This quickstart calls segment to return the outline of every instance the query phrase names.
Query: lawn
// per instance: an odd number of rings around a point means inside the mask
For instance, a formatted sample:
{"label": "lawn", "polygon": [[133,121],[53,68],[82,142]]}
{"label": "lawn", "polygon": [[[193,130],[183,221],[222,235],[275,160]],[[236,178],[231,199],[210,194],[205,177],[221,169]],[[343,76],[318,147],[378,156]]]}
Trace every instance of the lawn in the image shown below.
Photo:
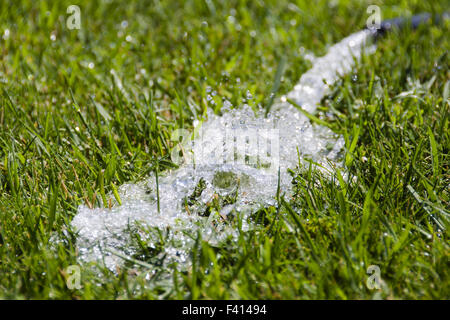
{"label": "lawn", "polygon": [[[261,1],[214,1],[210,0],[162,1],[79,1],[81,23],[80,30],[67,28],[69,1],[41,1],[9,0],[0,3],[0,299],[445,299],[450,299],[449,262],[449,109],[450,105],[449,22],[393,32],[378,41],[376,53],[364,56],[353,72],[342,77],[323,101],[313,119],[324,120],[346,139],[344,166],[336,169],[332,178],[313,168],[292,168],[294,196],[273,195],[277,205],[257,209],[251,219],[255,227],[245,232],[237,222],[238,240],[213,246],[197,234],[188,271],[173,265],[160,268],[142,243],[144,253],[126,261],[121,268],[110,270],[101,265],[83,265],[77,260],[76,233],[70,225],[81,204],[91,208],[109,207],[119,199],[118,190],[124,183],[141,181],[153,171],[167,171],[174,167],[169,157],[174,145],[170,138],[176,128],[192,129],[195,118],[199,119],[209,107],[219,114],[225,100],[238,109],[244,100],[255,109],[267,106],[281,60],[286,62],[275,99],[290,91],[311,66],[310,55],[323,56],[331,45],[366,26],[368,5],[379,5],[384,19],[426,12],[441,13],[449,10],[448,1]],[[81,289],[68,288],[68,266],[80,265]],[[379,275],[380,288],[373,288],[373,277]],[[217,93],[211,100],[211,88]]]}

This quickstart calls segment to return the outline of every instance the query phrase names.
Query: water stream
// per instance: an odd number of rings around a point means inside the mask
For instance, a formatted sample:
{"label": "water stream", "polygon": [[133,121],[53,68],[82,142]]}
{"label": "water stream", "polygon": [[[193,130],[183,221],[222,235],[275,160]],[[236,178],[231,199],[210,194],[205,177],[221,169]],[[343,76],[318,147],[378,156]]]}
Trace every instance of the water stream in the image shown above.
{"label": "water stream", "polygon": [[[365,46],[370,38],[370,31],[360,31],[349,36],[329,48],[325,56],[314,59],[312,68],[302,75],[297,85],[283,98],[272,106],[271,111],[266,118],[263,111],[256,113],[247,105],[236,108],[226,108],[221,116],[208,112],[206,119],[196,121],[194,133],[181,132],[185,137],[184,153],[178,160],[183,163],[178,169],[160,173],[158,178],[159,212],[156,176],[152,175],[140,183],[122,185],[119,189],[122,205],[117,204],[112,208],[88,208],[82,204],[72,222],[74,229],[78,231],[77,245],[81,262],[102,261],[111,269],[123,263],[123,258],[111,253],[112,249],[124,255],[141,259],[139,249],[136,245],[136,234],[152,251],[155,259],[167,263],[176,263],[182,268],[189,265],[191,248],[199,231],[204,240],[214,243],[234,240],[238,234],[237,225],[226,222],[240,215],[244,231],[253,227],[246,217],[261,206],[276,205],[276,196],[278,184],[282,193],[290,194],[292,177],[286,169],[298,166],[299,162],[308,159],[323,165],[322,170],[330,170],[329,161],[339,162],[339,154],[344,146],[344,140],[326,127],[312,124],[309,119],[287,100],[293,100],[306,111],[313,113],[332,85],[343,75],[350,72],[363,53],[372,52],[375,46]],[[175,152],[173,158],[179,157],[181,153]]]}

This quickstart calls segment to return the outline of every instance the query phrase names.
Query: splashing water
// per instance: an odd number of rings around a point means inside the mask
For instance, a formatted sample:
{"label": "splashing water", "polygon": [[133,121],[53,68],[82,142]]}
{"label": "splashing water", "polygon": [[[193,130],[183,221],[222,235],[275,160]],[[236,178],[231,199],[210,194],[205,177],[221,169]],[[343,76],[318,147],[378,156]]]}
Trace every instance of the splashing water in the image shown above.
{"label": "splashing water", "polygon": [[[163,259],[166,264],[176,262],[180,268],[190,264],[190,251],[195,242],[197,233],[201,233],[202,239],[215,244],[238,237],[238,226],[226,222],[237,216],[241,217],[243,231],[252,228],[245,218],[255,209],[276,204],[275,198],[278,186],[282,193],[290,194],[292,178],[286,169],[296,167],[301,159],[310,159],[326,168],[328,160],[335,161],[344,145],[344,140],[325,127],[312,125],[307,117],[283,99],[272,107],[272,111],[265,118],[263,111],[255,113],[247,104],[240,109],[231,109],[226,106],[222,117],[209,112],[206,121],[196,121],[192,143],[184,145],[193,151],[185,153],[184,164],[177,169],[160,174],[158,180],[158,193],[155,174],[139,184],[125,184],[118,189],[123,205],[116,205],[112,209],[79,207],[79,211],[72,221],[72,225],[78,232],[77,244],[81,261],[104,261],[105,265],[112,270],[124,261],[110,248],[129,256],[144,259],[132,239],[137,236],[144,242],[156,258]],[[315,59],[312,68],[302,76],[299,82],[286,96],[307,111],[313,113],[331,85],[342,75],[351,71],[355,61],[361,57],[365,45],[370,36],[370,31],[361,31],[346,38],[331,47],[325,56]],[[158,194],[160,209],[158,213]],[[368,51],[375,50],[373,45]]]}

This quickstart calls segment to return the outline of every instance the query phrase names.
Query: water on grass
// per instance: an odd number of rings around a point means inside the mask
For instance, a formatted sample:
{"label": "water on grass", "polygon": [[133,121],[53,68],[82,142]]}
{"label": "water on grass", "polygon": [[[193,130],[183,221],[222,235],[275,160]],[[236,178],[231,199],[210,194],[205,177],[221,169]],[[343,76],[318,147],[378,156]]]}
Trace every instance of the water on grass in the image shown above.
{"label": "water on grass", "polygon": [[[102,208],[90,209],[82,205],[72,222],[72,226],[79,232],[77,242],[81,261],[103,261],[110,270],[123,263],[125,256],[148,262],[155,266],[177,263],[179,268],[189,267],[191,251],[198,233],[213,245],[225,241],[234,241],[240,229],[247,230],[253,226],[247,218],[251,212],[263,206],[275,205],[278,185],[282,193],[290,194],[292,178],[287,170],[308,159],[323,165],[323,170],[330,170],[329,161],[338,162],[338,155],[344,145],[343,139],[324,126],[312,125],[309,119],[294,106],[283,99],[272,107],[271,111],[266,118],[263,112],[255,113],[248,105],[238,108],[226,108],[221,116],[210,113],[204,121],[197,122],[198,131],[193,136],[193,160],[174,170],[160,173],[158,177],[158,192],[155,174],[138,184],[127,184],[120,187],[119,192],[122,203],[110,209]],[[325,56],[314,59],[312,68],[302,76],[299,82],[286,97],[312,114],[323,97],[327,94],[329,86],[336,82],[340,76],[351,71],[355,63],[360,57],[370,34],[365,30],[351,35],[331,47]],[[235,148],[239,141],[243,141],[244,148]]]}

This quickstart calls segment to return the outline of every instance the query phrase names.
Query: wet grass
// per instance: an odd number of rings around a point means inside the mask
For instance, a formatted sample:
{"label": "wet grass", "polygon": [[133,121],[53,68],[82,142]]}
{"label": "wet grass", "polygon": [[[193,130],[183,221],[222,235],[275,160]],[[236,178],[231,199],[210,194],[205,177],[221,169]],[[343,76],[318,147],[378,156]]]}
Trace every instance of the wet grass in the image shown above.
{"label": "wet grass", "polygon": [[[260,209],[254,216],[259,228],[240,234],[238,243],[226,243],[216,248],[204,242],[199,234],[192,254],[193,266],[188,272],[173,271],[172,279],[163,279],[143,262],[130,260],[115,273],[100,267],[101,277],[86,266],[82,266],[81,290],[70,290],[66,284],[68,266],[77,264],[76,237],[69,224],[81,203],[91,207],[109,207],[118,198],[117,187],[126,182],[142,180],[149,172],[173,167],[169,154],[173,146],[169,136],[176,128],[187,128],[210,107],[219,112],[226,100],[237,106],[245,101],[257,109],[271,104],[270,92],[277,87],[277,97],[289,91],[310,66],[306,53],[323,54],[330,45],[365,26],[367,5],[379,3],[385,19],[414,13],[447,11],[446,1],[372,1],[298,2],[274,1],[126,1],[80,1],[82,25],[80,31],[66,29],[68,1],[15,1],[1,1],[0,6],[0,298],[59,298],[91,299],[142,298],[357,299],[380,298],[449,299],[449,142],[448,123],[450,86],[448,24],[395,32],[379,42],[376,54],[365,57],[353,74],[344,77],[324,101],[316,118],[330,122],[347,139],[345,160],[350,180],[338,168],[333,182],[309,168],[293,169],[296,195],[289,199],[276,194],[278,206]],[[366,284],[370,265],[380,267],[381,290],[370,290]],[[285,61],[283,77],[275,77],[281,61]],[[52,245],[52,236],[58,236],[64,240]]]}

